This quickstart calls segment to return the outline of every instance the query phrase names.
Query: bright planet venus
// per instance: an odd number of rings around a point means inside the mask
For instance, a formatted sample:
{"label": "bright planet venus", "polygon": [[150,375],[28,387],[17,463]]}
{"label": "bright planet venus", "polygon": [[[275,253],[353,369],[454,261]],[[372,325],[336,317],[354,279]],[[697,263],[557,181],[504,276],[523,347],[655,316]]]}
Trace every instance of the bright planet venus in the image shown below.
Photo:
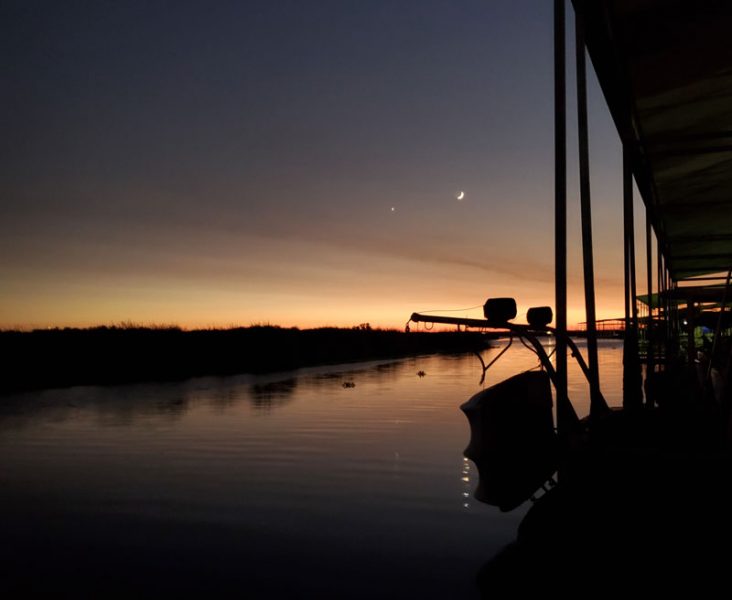
{"label": "bright planet venus", "polygon": [[457,200],[463,200],[465,196],[465,192],[463,191],[459,191],[456,196]]}

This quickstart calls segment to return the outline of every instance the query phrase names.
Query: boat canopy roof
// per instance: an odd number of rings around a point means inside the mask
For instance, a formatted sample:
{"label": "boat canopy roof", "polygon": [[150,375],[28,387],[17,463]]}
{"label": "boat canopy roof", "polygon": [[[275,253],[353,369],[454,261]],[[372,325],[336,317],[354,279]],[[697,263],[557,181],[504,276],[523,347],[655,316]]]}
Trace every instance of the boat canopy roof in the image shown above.
{"label": "boat canopy roof", "polygon": [[[683,286],[676,288],[667,290],[660,294],[654,293],[650,296],[653,306],[657,308],[662,300],[670,302],[672,306],[678,306],[682,304],[687,304],[691,302],[708,304],[711,303],[721,304],[725,298],[725,286],[715,285],[717,286]],[[643,304],[648,305],[649,295],[637,295],[637,300]],[[726,304],[732,303],[732,293],[728,293],[726,297]]]}
{"label": "boat canopy roof", "polygon": [[732,2],[727,0],[573,0],[574,7],[584,19],[588,51],[613,118],[622,140],[632,157],[634,175],[644,202],[648,208],[672,278],[678,280],[694,276],[727,271],[732,264]]}

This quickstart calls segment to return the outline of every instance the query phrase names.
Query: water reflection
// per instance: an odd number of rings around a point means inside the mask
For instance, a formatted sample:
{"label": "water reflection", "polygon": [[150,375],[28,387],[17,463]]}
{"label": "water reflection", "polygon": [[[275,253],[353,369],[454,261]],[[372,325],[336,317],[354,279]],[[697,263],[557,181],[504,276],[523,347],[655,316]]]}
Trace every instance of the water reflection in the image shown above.
{"label": "water reflection", "polygon": [[298,380],[293,378],[281,381],[276,381],[265,383],[256,383],[250,386],[249,391],[250,400],[253,406],[259,410],[270,411],[275,407],[283,405],[289,401],[297,388]]}
{"label": "water reflection", "polygon": [[[458,406],[476,392],[481,367],[473,355],[419,357],[397,361],[307,369],[283,375],[216,377],[166,384],[52,390],[2,398],[0,408],[0,527],[5,537],[0,553],[1,574],[13,583],[32,580],[53,582],[61,594],[80,588],[92,595],[103,595],[110,580],[124,593],[142,589],[205,592],[213,577],[222,591],[250,597],[374,598],[388,590],[392,597],[474,598],[474,574],[482,563],[514,538],[524,508],[505,514],[470,499],[477,483],[473,466],[462,457],[470,429]],[[534,366],[536,357],[520,347],[512,350],[492,368],[492,382]],[[355,389],[342,388],[343,381],[355,381]],[[79,565],[94,565],[81,575]],[[33,565],[21,557],[35,556]]]}
{"label": "water reflection", "polygon": [[382,375],[390,373],[396,375],[399,371],[403,369],[405,365],[401,362],[391,362],[387,363],[383,363],[376,365],[375,369],[378,373]]}
{"label": "water reflection", "polygon": [[369,363],[303,369],[295,374],[241,375],[226,377],[204,377],[181,382],[149,383],[106,386],[81,386],[4,395],[0,400],[0,428],[18,429],[39,420],[59,423],[79,417],[90,418],[100,427],[131,427],[137,423],[154,420],[174,422],[196,406],[207,405],[224,414],[232,409],[245,398],[258,413],[266,414],[287,404],[296,396],[299,384],[303,383],[310,391],[340,388],[352,388],[359,381],[368,382],[394,380],[400,377],[412,361]]}
{"label": "water reflection", "polygon": [[0,405],[0,429],[17,429],[40,422],[62,423],[81,417],[93,419],[96,424],[102,427],[130,427],[140,420],[144,421],[151,418],[172,421],[180,420],[188,409],[190,400],[184,390],[177,387],[170,388],[160,384],[144,384],[107,387],[103,388],[93,386],[25,393],[4,396]]}
{"label": "water reflection", "polygon": [[473,487],[471,484],[470,473],[470,463],[468,458],[464,457],[463,456],[461,466],[461,480],[463,483],[463,490],[461,495],[462,499],[462,505],[464,509],[470,508],[470,501],[471,491]]}
{"label": "water reflection", "polygon": [[[464,381],[456,382],[451,395],[458,404],[463,400],[457,391],[463,383],[474,384],[480,371],[477,360],[469,355],[450,355],[440,357],[435,379],[423,376],[432,369],[423,369],[434,357],[304,369],[295,373],[257,376],[209,377],[180,382],[99,387],[91,386],[4,395],[0,403],[0,429],[20,427],[36,419],[60,422],[78,417],[80,412],[94,417],[99,426],[123,427],[153,418],[174,422],[193,407],[204,404],[224,413],[231,410],[244,398],[260,413],[268,414],[292,401],[297,396],[299,385],[310,392],[317,390],[332,393],[337,388],[352,392],[350,383],[370,385],[378,381],[382,386],[409,378],[421,380],[425,387],[444,387],[446,382],[439,377],[453,365],[460,365],[460,370],[468,372]],[[600,368],[604,394],[611,405],[620,405],[623,388],[617,384],[621,376],[620,345],[613,341],[604,341],[600,356]],[[513,349],[491,368],[485,386],[495,383],[521,370],[535,367],[536,359],[531,353]],[[569,394],[579,414],[586,414],[588,408],[586,382],[570,359]],[[500,343],[486,352],[487,361],[499,352],[505,342]],[[578,345],[583,349],[585,342],[578,339]],[[470,384],[466,389],[476,391]]]}

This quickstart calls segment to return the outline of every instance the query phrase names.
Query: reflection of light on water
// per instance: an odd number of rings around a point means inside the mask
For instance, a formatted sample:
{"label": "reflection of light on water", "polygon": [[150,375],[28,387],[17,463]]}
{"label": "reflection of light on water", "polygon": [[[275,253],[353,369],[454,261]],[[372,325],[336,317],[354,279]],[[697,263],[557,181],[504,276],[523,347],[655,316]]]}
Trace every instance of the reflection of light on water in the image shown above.
{"label": "reflection of light on water", "polygon": [[[463,483],[463,487],[462,496],[464,500],[470,497],[470,465],[467,457],[463,457],[461,471],[461,480]],[[466,500],[465,500],[462,505],[466,510],[470,507],[470,503]]]}

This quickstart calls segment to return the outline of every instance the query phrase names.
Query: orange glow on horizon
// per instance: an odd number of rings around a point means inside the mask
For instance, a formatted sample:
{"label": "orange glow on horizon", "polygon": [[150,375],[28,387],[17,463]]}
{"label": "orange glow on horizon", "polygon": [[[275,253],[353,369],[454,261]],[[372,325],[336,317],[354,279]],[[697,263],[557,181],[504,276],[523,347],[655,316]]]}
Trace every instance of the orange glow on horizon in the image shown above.
{"label": "orange glow on horizon", "polygon": [[[23,322],[0,322],[0,330],[24,330],[72,327],[84,328],[102,326],[179,327],[186,330],[201,329],[221,329],[259,325],[269,325],[287,328],[292,327],[303,329],[326,327],[351,328],[367,322],[373,328],[404,330],[411,313],[420,311],[406,306],[397,309],[387,306],[377,307],[365,305],[358,307],[323,308],[293,317],[282,314],[272,314],[269,318],[247,317],[236,312],[218,313],[216,318],[210,318],[204,313],[185,314],[182,310],[168,311],[167,319],[150,316],[144,318],[122,317],[99,314],[97,318],[88,316],[77,319],[35,320]],[[607,302],[597,305],[597,319],[619,318],[623,316],[623,304]],[[585,320],[584,307],[571,305],[568,310],[568,328],[573,329]],[[436,314],[482,319],[482,308],[467,311],[453,312],[430,311]],[[524,315],[529,306],[520,307],[515,323],[525,322]],[[412,331],[427,331],[425,324],[409,323]],[[443,327],[435,326],[434,330],[455,329],[450,326]]]}

